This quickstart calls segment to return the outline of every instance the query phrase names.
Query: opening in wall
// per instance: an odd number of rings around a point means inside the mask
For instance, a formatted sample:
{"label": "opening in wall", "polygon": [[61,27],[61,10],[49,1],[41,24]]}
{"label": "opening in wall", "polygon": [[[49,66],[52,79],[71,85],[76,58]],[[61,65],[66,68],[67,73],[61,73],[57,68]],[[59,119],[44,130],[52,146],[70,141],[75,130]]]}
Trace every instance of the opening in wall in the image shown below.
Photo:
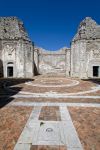
{"label": "opening in wall", "polygon": [[99,66],[93,66],[93,76],[95,77],[99,77]]}
{"label": "opening in wall", "polygon": [[7,77],[13,77],[13,66],[8,66],[7,69]]}

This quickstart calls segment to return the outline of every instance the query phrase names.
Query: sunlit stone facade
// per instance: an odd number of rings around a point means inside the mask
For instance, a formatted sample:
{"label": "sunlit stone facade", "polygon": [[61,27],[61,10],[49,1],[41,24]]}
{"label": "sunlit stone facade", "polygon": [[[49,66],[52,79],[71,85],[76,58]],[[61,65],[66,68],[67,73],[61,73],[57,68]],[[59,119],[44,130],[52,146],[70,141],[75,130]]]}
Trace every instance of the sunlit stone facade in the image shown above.
{"label": "sunlit stone facade", "polygon": [[80,24],[78,28],[78,30],[71,43],[71,48],[64,47],[57,51],[48,51],[42,48],[40,48],[36,46],[34,47],[26,32],[22,21],[15,17],[1,17],[0,20],[0,76],[6,77],[10,77],[21,78],[19,77],[27,78],[31,78],[35,75],[40,74],[52,74],[56,75],[60,74],[65,76],[68,77],[77,77],[82,79],[95,78],[100,78],[100,25],[97,24],[92,18],[88,17],[85,18]]}
{"label": "sunlit stone facade", "polygon": [[8,77],[21,78],[19,77],[26,78],[33,77],[33,48],[32,43],[28,37],[28,36],[23,25],[23,22],[18,19],[19,18],[13,17],[1,17],[0,20],[0,63],[1,61],[0,70],[2,71],[0,74],[1,75],[3,75],[4,77]]}

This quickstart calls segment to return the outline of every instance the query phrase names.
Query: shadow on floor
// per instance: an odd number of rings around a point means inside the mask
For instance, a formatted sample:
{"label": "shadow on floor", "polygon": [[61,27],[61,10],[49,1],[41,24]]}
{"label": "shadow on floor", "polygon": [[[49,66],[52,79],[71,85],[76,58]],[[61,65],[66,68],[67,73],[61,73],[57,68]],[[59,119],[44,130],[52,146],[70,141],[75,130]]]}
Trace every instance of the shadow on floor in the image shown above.
{"label": "shadow on floor", "polygon": [[11,79],[12,78],[8,79],[9,78],[5,79],[4,78],[0,79],[0,108],[4,107],[6,105],[15,99],[12,97],[10,97],[16,94],[20,91],[22,91],[20,90],[24,87],[18,87],[15,89],[12,88],[12,90],[7,89],[6,86],[12,86],[16,85],[30,81],[33,81],[35,79],[13,79],[15,78]]}
{"label": "shadow on floor", "polygon": [[93,83],[100,84],[100,79],[83,79],[83,81],[89,81]]}

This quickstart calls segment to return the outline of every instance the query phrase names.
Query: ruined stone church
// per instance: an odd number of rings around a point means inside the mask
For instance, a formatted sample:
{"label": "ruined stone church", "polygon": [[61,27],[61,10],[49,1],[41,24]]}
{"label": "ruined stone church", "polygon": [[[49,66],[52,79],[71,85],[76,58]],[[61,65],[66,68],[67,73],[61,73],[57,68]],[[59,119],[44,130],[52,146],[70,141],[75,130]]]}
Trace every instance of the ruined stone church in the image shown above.
{"label": "ruined stone church", "polygon": [[0,20],[0,66],[1,66],[0,70],[2,70],[1,74],[5,77],[21,77],[28,78],[33,77],[33,47],[32,43],[29,38],[24,28],[22,21],[21,21],[15,17],[1,17]]}
{"label": "ruined stone church", "polygon": [[90,17],[86,17],[80,24],[78,28],[78,30],[71,42],[71,46],[70,48],[64,47],[57,51],[48,51],[33,45],[33,43],[29,38],[22,21],[15,17],[1,17],[0,20],[0,76],[4,77],[25,78],[31,78],[35,75],[40,74],[55,74],[55,75],[59,74],[64,75],[68,77],[77,77],[81,79],[98,78],[100,78],[100,25],[99,25],[91,18]]}

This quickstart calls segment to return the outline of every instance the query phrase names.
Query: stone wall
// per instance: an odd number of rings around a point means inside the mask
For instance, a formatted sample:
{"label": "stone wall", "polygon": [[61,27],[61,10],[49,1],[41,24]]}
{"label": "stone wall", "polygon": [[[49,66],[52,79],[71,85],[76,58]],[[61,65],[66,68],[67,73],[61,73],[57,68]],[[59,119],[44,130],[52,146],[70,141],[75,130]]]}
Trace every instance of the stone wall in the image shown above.
{"label": "stone wall", "polygon": [[38,47],[34,47],[24,27],[23,22],[16,17],[0,17],[0,76],[8,77],[9,71],[12,72],[13,69],[13,76],[11,77],[19,77],[30,78],[34,76],[32,75],[44,74],[59,75],[59,74],[73,77],[77,77],[82,79],[95,78],[100,78],[100,25],[97,24],[94,20],[89,17],[87,17],[81,22],[79,26],[76,34],[72,40],[71,45],[71,49],[69,48],[64,47],[57,51],[48,51],[44,49]]}
{"label": "stone wall", "polygon": [[85,69],[86,63],[85,65],[86,61],[86,54],[85,56],[86,48],[86,43],[83,39],[82,41],[77,41],[74,43],[72,43],[71,48],[71,76],[74,77],[78,77],[85,76],[86,70]]}
{"label": "stone wall", "polygon": [[0,40],[0,77],[3,77],[3,63],[1,57],[2,59],[2,50],[1,52],[2,48],[2,45]]}
{"label": "stone wall", "polygon": [[3,64],[3,71],[4,77],[8,77],[8,70],[11,66],[13,69],[13,77],[24,77],[28,78],[29,77],[33,77],[33,47],[32,43],[28,37],[27,32],[25,30],[23,23],[18,18],[14,17],[1,17],[0,20],[0,54],[1,52],[0,59],[2,60]]}
{"label": "stone wall", "polygon": [[95,39],[97,40],[89,41],[87,43],[87,52],[86,50],[87,54],[87,59],[86,63],[87,61],[87,66],[86,70],[87,74],[88,77],[93,78],[93,66],[99,66],[99,76],[98,76],[100,79],[100,39]]}
{"label": "stone wall", "polygon": [[[71,46],[71,76],[73,77],[86,78],[100,78],[100,25],[99,25],[93,20],[89,17],[87,17],[80,23],[77,34],[75,36],[72,41]],[[93,68],[94,66],[98,66],[98,72],[99,72],[97,77],[93,76]]]}
{"label": "stone wall", "polygon": [[65,75],[69,76],[70,72],[70,49],[69,49],[65,47],[57,51],[47,51],[41,48],[35,48],[35,52],[34,57],[35,57],[34,59],[36,63],[37,69],[38,67],[38,72],[41,74],[52,74]]}

